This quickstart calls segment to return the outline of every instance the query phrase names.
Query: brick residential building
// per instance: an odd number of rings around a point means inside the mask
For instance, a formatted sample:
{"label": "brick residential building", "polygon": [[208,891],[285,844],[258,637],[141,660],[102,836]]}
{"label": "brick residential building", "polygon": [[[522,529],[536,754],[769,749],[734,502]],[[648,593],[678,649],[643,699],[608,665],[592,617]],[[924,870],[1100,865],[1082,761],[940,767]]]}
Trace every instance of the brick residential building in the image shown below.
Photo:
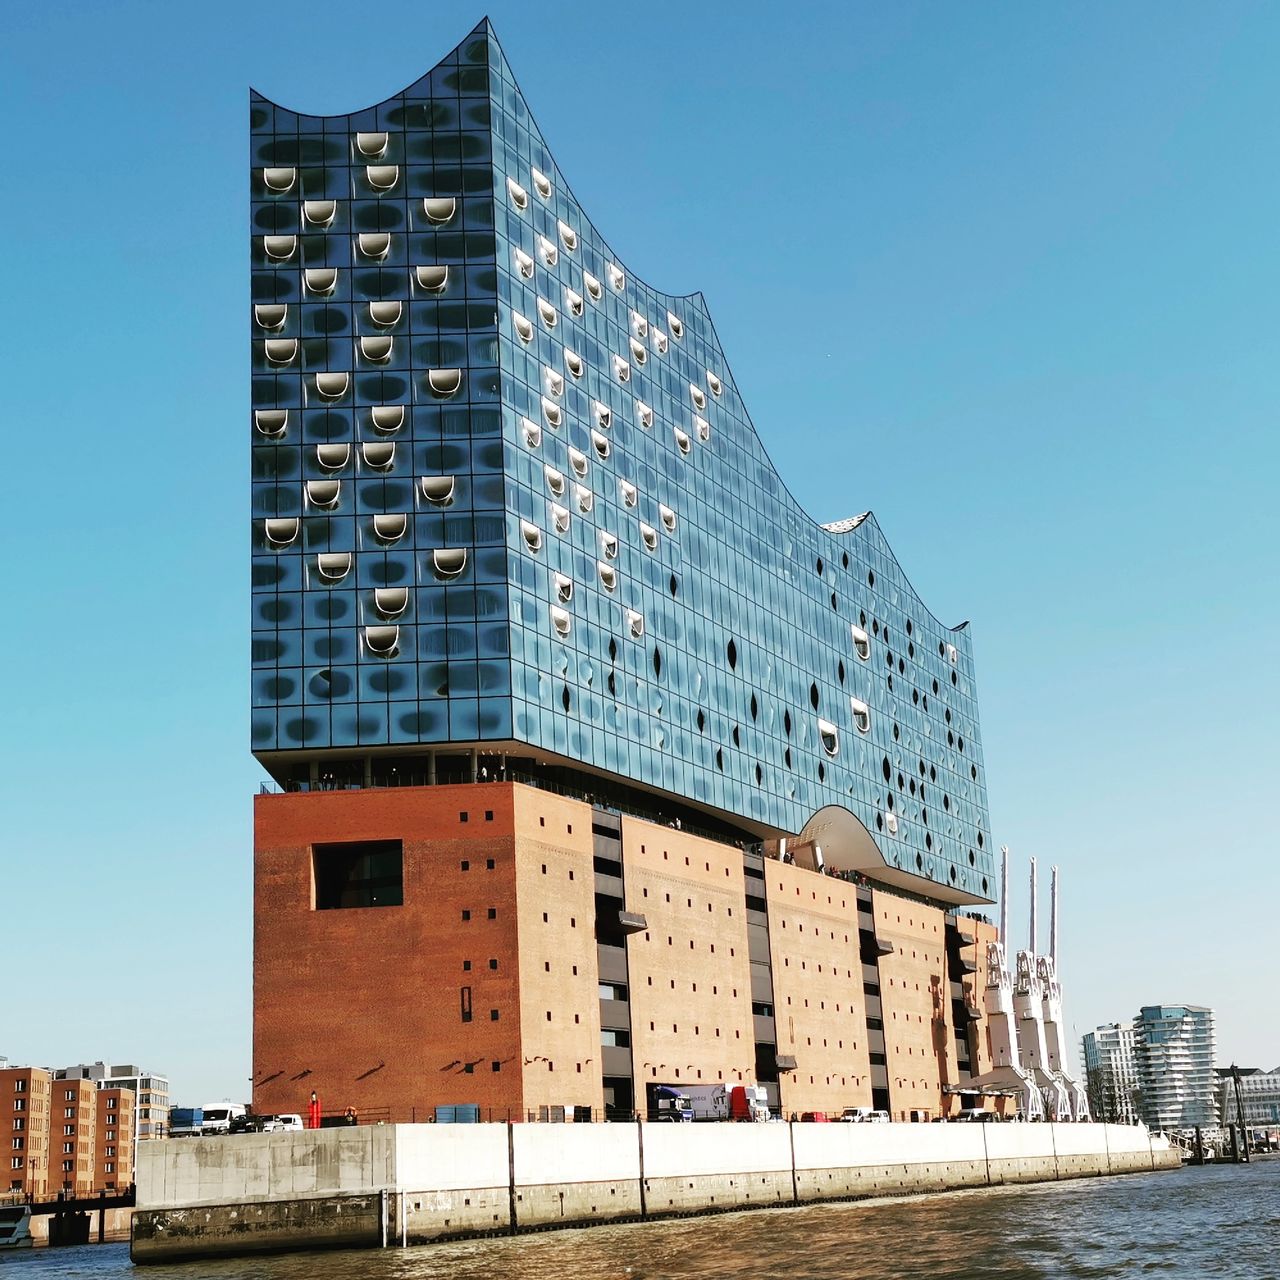
{"label": "brick residential building", "polygon": [[51,1078],[48,1072],[29,1067],[6,1067],[0,1071],[0,1133],[5,1139],[5,1153],[8,1157],[6,1186],[8,1190],[34,1196],[43,1196],[49,1190],[49,1139]]}

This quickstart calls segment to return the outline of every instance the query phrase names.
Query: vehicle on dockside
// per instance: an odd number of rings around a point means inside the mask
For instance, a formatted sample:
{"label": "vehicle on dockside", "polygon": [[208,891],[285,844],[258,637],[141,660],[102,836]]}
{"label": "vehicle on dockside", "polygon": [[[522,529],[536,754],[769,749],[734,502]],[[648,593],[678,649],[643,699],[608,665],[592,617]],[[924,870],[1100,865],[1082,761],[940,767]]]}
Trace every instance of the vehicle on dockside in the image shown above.
{"label": "vehicle on dockside", "polygon": [[681,1086],[651,1082],[646,1084],[647,1118],[653,1122],[691,1122],[694,1117],[693,1108],[689,1098]]}

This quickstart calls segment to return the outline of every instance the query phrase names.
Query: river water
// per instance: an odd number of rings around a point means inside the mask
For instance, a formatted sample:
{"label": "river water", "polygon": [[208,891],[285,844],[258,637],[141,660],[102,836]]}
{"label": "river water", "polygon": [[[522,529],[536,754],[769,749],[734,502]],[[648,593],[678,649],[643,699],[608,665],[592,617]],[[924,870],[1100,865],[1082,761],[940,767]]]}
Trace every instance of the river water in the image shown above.
{"label": "river water", "polygon": [[301,1254],[132,1269],[124,1244],[0,1255],[2,1280],[320,1280],[692,1280],[712,1277],[757,1280],[884,1280],[1048,1280],[1060,1277],[1227,1278],[1234,1280],[1280,1280],[1280,1160],[906,1199],[812,1206],[461,1242],[397,1250]]}

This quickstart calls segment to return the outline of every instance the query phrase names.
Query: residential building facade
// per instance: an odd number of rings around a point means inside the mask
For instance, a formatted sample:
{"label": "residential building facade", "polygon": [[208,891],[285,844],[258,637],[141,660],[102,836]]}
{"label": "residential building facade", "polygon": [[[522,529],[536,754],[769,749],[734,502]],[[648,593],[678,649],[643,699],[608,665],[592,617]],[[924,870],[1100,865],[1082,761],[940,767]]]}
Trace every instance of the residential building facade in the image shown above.
{"label": "residential building facade", "polygon": [[51,1080],[49,1073],[36,1068],[7,1066],[0,1069],[0,1118],[3,1124],[3,1137],[7,1138],[5,1153],[8,1159],[6,1189],[35,1197],[46,1194],[50,1185],[50,1130]]}
{"label": "residential building facade", "polygon": [[97,1112],[94,1175],[95,1189],[112,1191],[132,1186],[136,1119],[135,1112],[136,1095],[133,1089],[109,1086],[97,1088],[95,1099]]}
{"label": "residential building facade", "polygon": [[1139,1118],[1139,1089],[1135,1051],[1135,1031],[1132,1024],[1113,1023],[1096,1029],[1083,1037],[1082,1055],[1091,1112],[1096,1119],[1113,1123],[1134,1124]]}
{"label": "residential building facade", "polygon": [[1135,1054],[1143,1120],[1151,1128],[1164,1131],[1217,1127],[1220,1117],[1214,1066],[1215,1038],[1213,1012],[1208,1007],[1189,1005],[1143,1006],[1135,1020]]}
{"label": "residential building facade", "polygon": [[1239,1088],[1237,1092],[1233,1068],[1220,1068],[1216,1071],[1219,1113],[1223,1124],[1239,1124],[1242,1111],[1245,1126],[1251,1130],[1263,1130],[1269,1132],[1280,1130],[1280,1066],[1269,1071],[1259,1068],[1238,1068]]}
{"label": "residential building facade", "polygon": [[100,1061],[60,1069],[54,1074],[58,1078],[76,1078],[92,1080],[99,1089],[127,1089],[133,1094],[132,1114],[134,1123],[133,1141],[165,1137],[169,1110],[169,1082],[166,1077],[145,1071],[135,1064],[110,1064]]}

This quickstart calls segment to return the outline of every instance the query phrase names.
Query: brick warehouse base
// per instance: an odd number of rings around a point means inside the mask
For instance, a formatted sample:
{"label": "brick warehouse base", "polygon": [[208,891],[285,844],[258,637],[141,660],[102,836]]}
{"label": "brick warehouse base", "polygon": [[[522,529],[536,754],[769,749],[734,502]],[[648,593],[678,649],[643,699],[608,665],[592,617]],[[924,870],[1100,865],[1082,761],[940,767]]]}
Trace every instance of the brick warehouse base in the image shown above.
{"label": "brick warehouse base", "polygon": [[403,1125],[154,1143],[139,1153],[139,1194],[131,1247],[136,1264],[227,1254],[427,1243],[457,1237],[731,1210],[1178,1168],[1179,1154],[1143,1128],[1106,1125],[772,1125]]}

